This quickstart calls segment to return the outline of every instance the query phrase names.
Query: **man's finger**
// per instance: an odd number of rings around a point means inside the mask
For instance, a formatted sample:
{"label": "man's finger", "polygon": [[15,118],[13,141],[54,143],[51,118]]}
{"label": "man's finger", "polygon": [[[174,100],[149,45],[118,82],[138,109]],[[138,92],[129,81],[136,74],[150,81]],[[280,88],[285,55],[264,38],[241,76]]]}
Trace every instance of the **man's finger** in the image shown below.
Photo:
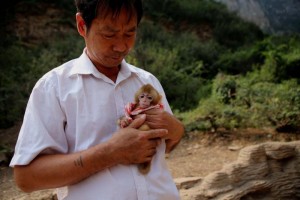
{"label": "man's finger", "polygon": [[150,115],[156,115],[160,113],[165,112],[163,110],[158,108],[153,108],[155,109],[152,109],[145,111],[145,114]]}
{"label": "man's finger", "polygon": [[168,130],[164,129],[155,129],[147,131],[147,138],[150,139],[165,138],[168,134]]}
{"label": "man's finger", "polygon": [[146,116],[147,115],[143,114],[142,115],[132,121],[130,125],[128,127],[134,128],[138,128],[145,122]]}

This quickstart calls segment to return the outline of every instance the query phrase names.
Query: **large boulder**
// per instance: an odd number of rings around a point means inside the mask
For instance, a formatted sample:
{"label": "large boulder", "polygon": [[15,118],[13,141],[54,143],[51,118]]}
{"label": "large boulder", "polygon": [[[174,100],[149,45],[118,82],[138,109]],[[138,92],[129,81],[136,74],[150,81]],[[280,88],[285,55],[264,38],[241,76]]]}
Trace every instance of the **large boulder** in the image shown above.
{"label": "large boulder", "polygon": [[[189,187],[179,188],[183,200],[241,200],[239,199],[248,200],[252,199],[269,200],[277,199],[288,200],[293,200],[300,199],[300,141],[296,141],[292,142],[269,142],[257,145],[249,146],[242,149],[239,154],[238,159],[234,162],[225,166],[219,171],[213,172],[202,179],[198,178],[199,181],[189,181]],[[177,185],[185,185],[183,182]],[[194,186],[190,184],[194,182]]]}

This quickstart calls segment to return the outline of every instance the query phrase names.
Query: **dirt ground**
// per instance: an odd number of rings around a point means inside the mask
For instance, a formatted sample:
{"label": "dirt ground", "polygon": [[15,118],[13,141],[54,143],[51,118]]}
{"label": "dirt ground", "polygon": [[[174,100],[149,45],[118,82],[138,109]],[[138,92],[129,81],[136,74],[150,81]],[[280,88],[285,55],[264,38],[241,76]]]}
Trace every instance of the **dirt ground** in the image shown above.
{"label": "dirt ground", "polygon": [[[279,134],[267,129],[265,130],[249,129],[245,130],[232,131],[230,132],[222,130],[213,133],[211,132],[206,133],[198,132],[187,133],[184,137],[181,142],[173,152],[166,156],[168,165],[174,178],[185,177],[204,177],[210,173],[221,169],[223,165],[230,163],[236,160],[240,149],[246,146],[257,144],[268,141],[291,141],[300,139],[300,134]],[[0,200],[52,200],[51,195],[52,197],[53,190],[40,191],[29,194],[23,193],[17,189],[14,183],[12,171],[10,168],[2,166],[0,169]],[[11,129],[9,134],[4,134],[0,132],[0,141],[6,141],[6,144],[14,145],[17,129]]]}

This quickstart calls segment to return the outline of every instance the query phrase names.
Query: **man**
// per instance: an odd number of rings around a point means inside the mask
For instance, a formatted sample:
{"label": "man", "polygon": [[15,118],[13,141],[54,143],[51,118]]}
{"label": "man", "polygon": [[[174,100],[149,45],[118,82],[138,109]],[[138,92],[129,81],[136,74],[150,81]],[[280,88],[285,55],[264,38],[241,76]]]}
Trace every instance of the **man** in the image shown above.
{"label": "man", "polygon": [[[165,162],[164,153],[172,150],[179,142],[183,134],[183,126],[176,118],[171,115],[171,111],[160,83],[152,74],[126,63],[124,59],[134,44],[138,25],[142,16],[142,0],[75,0],[77,8],[76,21],[79,34],[84,38],[86,46],[83,53],[78,59],[72,60],[49,72],[38,81],[31,94],[26,110],[22,127],[20,131],[15,153],[11,163],[14,168],[15,179],[18,186],[26,192],[50,188],[58,188],[58,198],[68,200],[121,200],[126,199],[173,200],[180,199]],[[153,109],[147,112],[124,129],[119,129],[116,122],[124,113],[124,106],[134,98],[134,93],[145,83],[151,83],[163,96],[164,112],[160,109]],[[151,171],[145,175],[140,174],[137,169],[137,164],[151,161]],[[145,122],[150,126],[151,130],[147,131],[141,131],[137,129]]]}

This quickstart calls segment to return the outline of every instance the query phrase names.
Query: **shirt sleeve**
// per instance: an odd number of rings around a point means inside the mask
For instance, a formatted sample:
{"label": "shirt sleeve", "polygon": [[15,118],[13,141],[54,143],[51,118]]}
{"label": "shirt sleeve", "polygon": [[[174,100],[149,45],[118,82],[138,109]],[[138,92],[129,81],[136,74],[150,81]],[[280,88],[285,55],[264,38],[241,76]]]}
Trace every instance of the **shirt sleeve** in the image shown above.
{"label": "shirt sleeve", "polygon": [[28,165],[38,154],[63,153],[67,153],[68,149],[67,141],[64,129],[66,122],[66,117],[60,105],[59,100],[58,93],[55,89],[54,85],[49,80],[41,79],[37,83],[32,92],[29,99],[25,113],[23,123],[19,135],[15,149],[15,153],[10,164],[11,167],[18,165]]}

